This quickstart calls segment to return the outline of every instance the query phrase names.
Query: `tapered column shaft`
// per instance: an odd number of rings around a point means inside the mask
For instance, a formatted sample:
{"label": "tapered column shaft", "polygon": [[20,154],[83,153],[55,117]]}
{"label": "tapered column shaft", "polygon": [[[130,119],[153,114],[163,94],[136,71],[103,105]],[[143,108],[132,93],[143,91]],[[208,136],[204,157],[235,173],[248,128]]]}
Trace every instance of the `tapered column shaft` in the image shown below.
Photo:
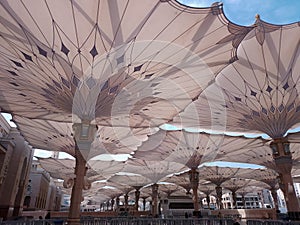
{"label": "tapered column shaft", "polygon": [[194,168],[189,171],[189,175],[192,191],[193,189],[193,199],[194,209],[195,211],[199,211],[199,201],[198,194],[199,178],[199,172]]}

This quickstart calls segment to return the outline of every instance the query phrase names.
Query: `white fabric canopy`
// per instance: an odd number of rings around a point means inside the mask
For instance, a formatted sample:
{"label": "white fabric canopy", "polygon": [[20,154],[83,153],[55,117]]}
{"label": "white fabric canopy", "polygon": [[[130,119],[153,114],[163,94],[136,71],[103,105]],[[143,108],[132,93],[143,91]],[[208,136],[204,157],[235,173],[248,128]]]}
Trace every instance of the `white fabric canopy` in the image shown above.
{"label": "white fabric canopy", "polygon": [[42,168],[49,173],[52,178],[66,180],[70,178],[75,178],[75,161],[72,159],[59,159],[59,160],[52,158],[38,158],[39,163]]}
{"label": "white fabric canopy", "polygon": [[195,103],[186,108],[184,112],[174,119],[174,124],[186,127],[203,128],[222,131],[266,133],[271,137],[276,138],[284,136],[287,130],[298,124],[300,121],[299,75],[300,65],[299,54],[300,28],[299,23],[284,25],[273,25],[262,21],[258,18],[253,28],[242,41],[237,53],[238,60],[221,71],[216,78],[216,82],[203,92]]}
{"label": "white fabric canopy", "polygon": [[111,0],[101,1],[65,1],[57,0],[32,2],[31,0],[24,1],[1,1],[0,8],[1,19],[0,24],[1,35],[0,42],[0,91],[0,107],[4,111],[31,118],[70,122],[80,119],[95,120],[98,125],[141,127],[156,126],[170,120],[196,98],[208,85],[215,78],[215,74],[228,64],[236,60],[236,51],[240,42],[251,29],[236,25],[228,21],[224,15],[221,4],[215,4],[210,8],[197,9],[182,5],[175,1],[132,0],[122,1]]}
{"label": "white fabric canopy", "polygon": [[186,190],[186,193],[190,193],[191,188],[191,184],[188,173],[182,173],[182,174],[170,176],[171,177],[167,177],[164,179],[162,180],[165,182],[173,183],[178,185],[182,187]]}
{"label": "white fabric canopy", "polygon": [[[221,132],[225,131],[266,133],[272,138],[283,137],[287,130],[300,123],[299,78],[299,48],[300,28],[299,23],[287,25],[274,25],[263,22],[258,18],[254,26],[244,27],[233,24],[224,17],[221,3],[208,8],[198,9],[184,6],[173,0],[138,0],[70,1],[52,0],[38,1],[33,4],[31,0],[17,1],[2,0],[0,4],[0,31],[0,110],[13,114],[18,127],[28,142],[35,148],[66,152],[75,157],[75,144],[73,137],[72,124],[80,120],[89,120],[98,125],[98,130],[90,151],[85,155],[87,160],[104,153],[121,154],[132,154],[134,158],[127,161],[124,171],[138,173],[143,180],[130,181],[125,175],[120,182],[119,188],[126,193],[133,188],[157,182],[171,174],[181,172],[189,168],[195,169],[204,162],[219,160],[258,164],[276,169],[268,141],[258,138],[252,139],[222,135],[161,130],[157,133],[159,125],[170,122],[178,127],[191,128],[195,131],[203,129]],[[91,180],[102,179],[123,170],[124,162],[92,162],[87,175]],[[215,171],[201,167],[200,177],[219,185],[236,174],[238,169],[215,167]],[[74,177],[74,161],[57,162],[45,166],[53,177],[61,178]],[[288,136],[294,165],[299,165],[298,134]],[[184,180],[177,183],[188,190],[189,186]]]}
{"label": "white fabric canopy", "polygon": [[239,168],[227,167],[209,166],[204,166],[199,168],[199,176],[201,179],[209,181],[216,185],[220,185],[221,186],[225,181],[230,179],[234,177],[238,172],[241,169]]}
{"label": "white fabric canopy", "polygon": [[[40,164],[43,169],[49,173],[52,178],[67,180],[69,178],[75,178],[75,159],[67,159],[45,158],[38,158]],[[90,182],[94,182],[94,181],[107,179],[116,173],[121,171],[124,166],[124,162],[112,161],[90,160],[87,164],[87,169],[86,176]]]}
{"label": "white fabric canopy", "polygon": [[279,179],[279,174],[275,171],[271,169],[254,169],[256,170],[252,170],[251,173],[245,173],[242,175],[239,176],[247,179],[251,179],[263,182],[269,186],[270,188],[274,188],[278,189],[279,187],[279,183],[278,185]]}
{"label": "white fabric canopy", "polygon": [[[247,158],[247,157],[236,157],[241,154],[245,155],[250,154],[254,152],[257,154],[265,148],[269,148],[265,151],[272,151],[268,145],[269,141],[261,138],[247,138],[243,136],[233,136],[218,134],[195,133],[184,131],[166,131],[162,130],[149,137],[149,139],[143,143],[133,155],[135,158],[156,161],[160,161],[177,162],[185,165],[190,168],[197,168],[201,163],[221,160],[226,161],[240,161],[246,163],[251,163],[255,164],[255,161]],[[260,164],[259,160],[256,164]],[[272,156],[271,161],[273,162]]]}
{"label": "white fabric canopy", "polygon": [[146,185],[151,183],[151,181],[147,178],[143,176],[139,175],[128,175],[122,174],[124,175],[116,175],[112,176],[109,180],[109,182],[112,182],[116,184],[127,185],[133,188],[130,189],[138,189]]}
{"label": "white fabric canopy", "polygon": [[169,175],[187,170],[187,169],[188,168],[181,164],[175,162],[161,161],[160,162],[154,161],[149,161],[137,159],[133,159],[133,160],[129,159],[126,164],[125,169],[124,167],[124,172],[128,172],[138,174],[148,178],[152,183],[156,183],[160,181],[163,178]]}
{"label": "white fabric canopy", "polygon": [[[30,119],[18,116],[14,116],[13,118],[21,132],[26,139],[33,147],[53,151],[57,151],[69,153],[70,155],[75,156],[75,143],[73,137],[72,123],[67,123],[35,119]],[[120,154],[124,153],[128,154],[134,152],[144,141],[148,139],[148,135],[154,133],[159,129],[151,128],[146,129],[142,128],[138,128],[108,127],[99,126],[97,131],[96,136],[88,153],[85,153],[87,160],[101,154]]]}
{"label": "white fabric canopy", "polygon": [[[269,146],[271,142],[260,138],[250,139],[248,140],[254,144],[248,148],[234,149],[227,148],[222,151],[223,155],[218,159],[221,161],[233,162],[253,164],[261,165],[274,170],[277,171],[277,167],[274,160],[272,150]],[[294,143],[290,142],[290,151],[292,154],[292,160],[293,166],[299,166],[300,158],[300,151],[298,150],[300,146],[299,143]],[[293,141],[292,137],[290,141]],[[289,135],[288,138],[289,141]]]}
{"label": "white fabric canopy", "polygon": [[[222,185],[222,187],[232,192],[236,192],[241,189],[245,187],[252,186],[262,187],[267,189],[271,187],[267,187],[266,184],[263,183],[255,180],[239,178],[232,178],[229,180],[225,181]],[[251,172],[255,172],[253,171],[248,171]]]}

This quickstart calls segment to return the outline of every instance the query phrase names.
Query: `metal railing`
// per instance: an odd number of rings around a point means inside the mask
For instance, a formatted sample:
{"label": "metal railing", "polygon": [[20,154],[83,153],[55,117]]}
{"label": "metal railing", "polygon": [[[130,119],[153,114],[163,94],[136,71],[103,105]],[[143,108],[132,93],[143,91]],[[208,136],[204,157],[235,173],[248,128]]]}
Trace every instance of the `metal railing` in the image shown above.
{"label": "metal railing", "polygon": [[[113,218],[95,218],[81,219],[81,224],[84,225],[233,225],[234,220],[228,219],[204,218],[203,219],[193,218],[186,218],[188,219],[180,218],[165,219],[157,218],[121,218],[115,217]],[[64,219],[55,219],[51,220],[28,220],[6,221],[2,221],[1,225],[67,225],[67,221]]]}
{"label": "metal railing", "polygon": [[300,221],[291,221],[275,220],[247,220],[247,225],[300,225]]}

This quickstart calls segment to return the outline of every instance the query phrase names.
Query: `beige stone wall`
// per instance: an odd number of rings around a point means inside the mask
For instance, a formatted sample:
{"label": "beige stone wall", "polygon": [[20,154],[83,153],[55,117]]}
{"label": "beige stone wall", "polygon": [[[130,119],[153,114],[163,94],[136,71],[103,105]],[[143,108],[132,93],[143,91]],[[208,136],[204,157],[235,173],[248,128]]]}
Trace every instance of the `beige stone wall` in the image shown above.
{"label": "beige stone wall", "polygon": [[49,186],[50,179],[48,175],[43,171],[31,171],[30,176],[31,183],[32,187],[32,192],[30,196],[31,198],[30,205],[29,209],[47,209],[48,207],[48,201],[47,203]]}
{"label": "beige stone wall", "polygon": [[1,178],[0,195],[0,217],[7,219],[21,214],[24,198],[24,194],[27,184],[29,170],[32,157],[32,150],[27,144],[24,139],[16,128],[10,128],[8,135],[5,137],[2,136],[0,139],[1,148],[4,148],[5,151],[2,156],[1,170],[0,174]]}

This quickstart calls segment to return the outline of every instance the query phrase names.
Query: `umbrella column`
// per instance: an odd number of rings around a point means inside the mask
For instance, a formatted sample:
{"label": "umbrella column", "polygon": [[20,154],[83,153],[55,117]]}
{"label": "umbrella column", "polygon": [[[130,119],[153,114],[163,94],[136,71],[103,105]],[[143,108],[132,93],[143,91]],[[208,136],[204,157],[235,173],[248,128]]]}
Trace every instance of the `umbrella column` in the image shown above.
{"label": "umbrella column", "polygon": [[135,210],[138,211],[139,206],[138,202],[139,202],[140,195],[140,191],[138,190],[141,188],[137,188],[135,192]]}
{"label": "umbrella column", "polygon": [[111,209],[113,212],[114,208],[115,201],[113,197],[111,200]]}
{"label": "umbrella column", "polygon": [[234,209],[237,209],[237,197],[236,192],[234,189],[232,192],[233,206]]}
{"label": "umbrella column", "polygon": [[206,194],[206,200],[208,208],[209,210],[210,208],[210,195],[208,194]]}
{"label": "umbrella column", "polygon": [[157,185],[156,183],[152,185],[152,214],[154,217],[158,216],[158,183]]}
{"label": "umbrella column", "polygon": [[129,196],[127,191],[126,194],[124,196],[125,209],[127,213],[128,207],[128,200]]}
{"label": "umbrella column", "polygon": [[120,200],[119,195],[116,199],[116,210],[118,210],[120,205]]}
{"label": "umbrella column", "polygon": [[281,139],[274,139],[274,140],[270,145],[271,148],[273,152],[273,156],[280,179],[280,186],[284,194],[284,195],[287,205],[288,212],[290,219],[294,220],[295,219],[299,219],[300,217],[299,203],[298,202],[293,184],[293,181],[291,173],[292,168],[293,164],[292,157],[290,150],[289,142],[285,141],[284,140],[280,138]]}
{"label": "umbrella column", "polygon": [[143,201],[143,211],[146,211],[146,198],[148,197],[142,197]]}
{"label": "umbrella column", "polygon": [[194,209],[195,211],[199,211],[199,203],[198,194],[199,178],[199,172],[194,168],[193,168],[189,171],[189,175],[192,191],[193,189],[193,193]]}
{"label": "umbrella column", "polygon": [[222,198],[222,187],[218,185],[215,189],[216,189],[217,199],[217,204],[219,209],[223,209]]}
{"label": "umbrella column", "polygon": [[279,210],[278,203],[278,199],[277,190],[274,188],[271,189],[271,194],[273,198],[274,204],[274,208],[275,206],[276,211]]}
{"label": "umbrella column", "polygon": [[82,191],[85,185],[84,182],[87,168],[86,165],[86,161],[90,148],[91,144],[94,140],[95,135],[97,130],[96,125],[89,125],[91,124],[86,122],[84,123],[74,124],[73,126],[75,145],[75,157],[76,161],[75,168],[75,175],[74,184],[72,190],[71,200],[68,218],[68,225],[80,225],[80,205],[82,201]]}
{"label": "umbrella column", "polygon": [[75,225],[80,224],[80,205],[83,199],[82,198],[82,192],[84,184],[84,177],[86,173],[86,161],[82,156],[80,152],[76,150],[76,162],[75,173],[76,177],[74,180],[74,186],[73,184],[71,199],[69,212],[68,219],[68,224]]}
{"label": "umbrella column", "polygon": [[242,194],[242,205],[245,210],[246,207],[246,202],[245,197],[246,193],[242,193],[241,196]]}

